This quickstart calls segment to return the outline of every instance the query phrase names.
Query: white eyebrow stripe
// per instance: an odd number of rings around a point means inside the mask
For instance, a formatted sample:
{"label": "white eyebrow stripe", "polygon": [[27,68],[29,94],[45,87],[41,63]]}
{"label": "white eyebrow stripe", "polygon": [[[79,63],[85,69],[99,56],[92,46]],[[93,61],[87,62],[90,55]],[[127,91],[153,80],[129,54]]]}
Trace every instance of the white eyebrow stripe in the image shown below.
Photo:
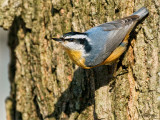
{"label": "white eyebrow stripe", "polygon": [[86,38],[87,38],[87,35],[75,35],[71,36],[67,36],[63,39],[65,39],[76,38],[74,39],[79,38],[83,38],[81,39]]}

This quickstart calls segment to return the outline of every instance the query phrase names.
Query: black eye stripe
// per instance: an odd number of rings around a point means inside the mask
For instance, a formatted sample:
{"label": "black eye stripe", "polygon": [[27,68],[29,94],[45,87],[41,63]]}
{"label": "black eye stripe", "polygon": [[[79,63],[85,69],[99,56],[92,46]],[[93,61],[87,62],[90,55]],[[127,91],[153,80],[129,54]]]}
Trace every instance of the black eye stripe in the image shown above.
{"label": "black eye stripe", "polygon": [[84,44],[86,40],[84,37],[84,39],[80,39],[76,38],[77,39],[71,38],[67,38],[69,39],[64,39],[65,41],[74,42],[79,41],[81,43],[79,44]]}
{"label": "black eye stripe", "polygon": [[66,41],[73,42],[75,40],[72,38],[70,39],[63,39]]}
{"label": "black eye stripe", "polygon": [[85,44],[86,40],[87,39],[79,39],[80,44]]}

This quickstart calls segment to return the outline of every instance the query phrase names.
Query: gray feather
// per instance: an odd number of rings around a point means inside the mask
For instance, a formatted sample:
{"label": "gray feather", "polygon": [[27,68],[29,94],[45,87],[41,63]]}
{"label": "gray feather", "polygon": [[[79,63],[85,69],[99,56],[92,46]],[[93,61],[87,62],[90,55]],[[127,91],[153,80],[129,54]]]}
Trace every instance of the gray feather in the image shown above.
{"label": "gray feather", "polygon": [[[102,24],[98,26],[92,28],[85,32],[87,34],[90,39],[89,43],[92,47],[92,50],[91,50],[89,55],[85,57],[86,61],[86,63],[84,63],[88,66],[93,66],[97,65],[101,63],[107,58],[108,58],[111,53],[115,50],[124,39],[128,32],[130,32],[137,22],[140,19],[146,15],[146,11],[143,7],[142,9],[141,9],[130,16],[114,21]],[[144,11],[145,13],[143,13]]]}
{"label": "gray feather", "polygon": [[137,11],[132,14],[133,15],[138,15],[139,16],[139,20],[140,20],[144,17],[149,13],[147,9],[144,7],[141,8]]}

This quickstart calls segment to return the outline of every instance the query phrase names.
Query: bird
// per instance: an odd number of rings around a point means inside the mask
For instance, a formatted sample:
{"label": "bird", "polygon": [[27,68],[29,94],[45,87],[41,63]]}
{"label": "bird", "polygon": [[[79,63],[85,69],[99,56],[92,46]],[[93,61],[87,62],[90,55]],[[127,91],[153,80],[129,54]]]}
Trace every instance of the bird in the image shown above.
{"label": "bird", "polygon": [[90,29],[84,32],[69,32],[64,34],[59,38],[53,38],[52,36],[52,39],[60,43],[73,61],[76,64],[81,67],[85,69],[89,69],[102,65],[109,65],[113,63],[118,60],[118,59],[125,51],[127,47],[129,36],[133,28],[134,28],[138,21],[139,21],[148,15],[149,11],[144,7],[142,7],[131,15],[117,20],[101,24]]}

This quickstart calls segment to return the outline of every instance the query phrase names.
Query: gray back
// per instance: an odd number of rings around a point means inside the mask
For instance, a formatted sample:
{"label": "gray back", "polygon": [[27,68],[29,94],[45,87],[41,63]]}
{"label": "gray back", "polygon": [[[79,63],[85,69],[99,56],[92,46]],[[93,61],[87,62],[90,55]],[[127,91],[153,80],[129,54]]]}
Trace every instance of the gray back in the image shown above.
{"label": "gray back", "polygon": [[86,56],[86,63],[84,63],[88,66],[93,66],[97,65],[101,63],[107,58],[108,58],[111,53],[116,49],[123,40],[128,32],[130,32],[130,31],[135,25],[137,23],[138,17],[137,15],[133,15],[119,20],[110,22],[103,24],[100,25],[92,28],[85,32],[88,36],[90,39],[89,43],[92,47],[92,48],[88,56]]}

